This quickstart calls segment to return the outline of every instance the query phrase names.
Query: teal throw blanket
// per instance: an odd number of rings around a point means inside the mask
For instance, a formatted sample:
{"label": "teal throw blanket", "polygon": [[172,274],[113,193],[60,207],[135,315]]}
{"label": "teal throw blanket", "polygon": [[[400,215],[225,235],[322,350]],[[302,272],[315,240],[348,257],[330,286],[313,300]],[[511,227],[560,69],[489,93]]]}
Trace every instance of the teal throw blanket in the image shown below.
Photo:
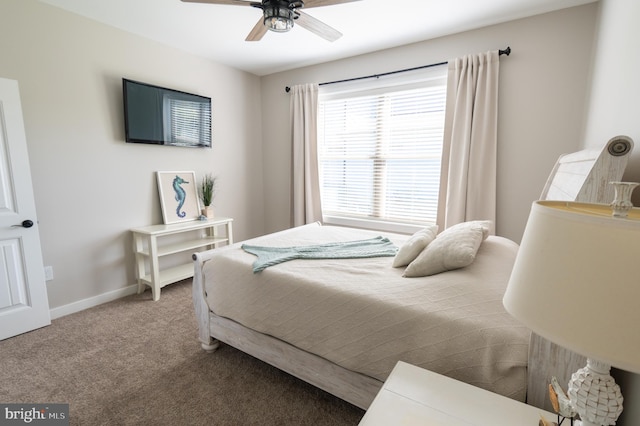
{"label": "teal throw blanket", "polygon": [[259,246],[243,244],[241,247],[246,251],[257,256],[257,260],[253,264],[253,272],[256,273],[261,271],[268,267],[294,259],[333,259],[356,258],[364,258],[390,256],[394,256],[397,251],[397,247],[386,237],[379,236],[370,239],[346,242],[336,242],[316,245],[285,247],[275,247]]}

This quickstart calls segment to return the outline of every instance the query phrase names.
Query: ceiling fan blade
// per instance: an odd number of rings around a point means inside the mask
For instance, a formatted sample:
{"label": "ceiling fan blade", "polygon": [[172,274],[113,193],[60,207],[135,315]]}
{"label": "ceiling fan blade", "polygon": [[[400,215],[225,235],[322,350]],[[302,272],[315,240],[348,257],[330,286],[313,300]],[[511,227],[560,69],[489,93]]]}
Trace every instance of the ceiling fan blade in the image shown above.
{"label": "ceiling fan blade", "polygon": [[304,3],[304,9],[309,8],[327,6],[340,4],[353,2],[358,1],[362,1],[360,0],[305,0]]}
{"label": "ceiling fan blade", "polygon": [[245,41],[257,41],[261,40],[264,35],[265,35],[267,31],[267,27],[264,24],[263,18],[261,16],[260,18],[248,35]]}
{"label": "ceiling fan blade", "polygon": [[238,0],[180,0],[183,2],[198,3],[213,4],[230,5],[251,6],[252,1]]}
{"label": "ceiling fan blade", "polygon": [[319,20],[309,15],[304,13],[297,9],[296,12],[300,16],[295,21],[295,23],[321,37],[331,42],[335,41],[342,37],[342,33],[333,28]]}

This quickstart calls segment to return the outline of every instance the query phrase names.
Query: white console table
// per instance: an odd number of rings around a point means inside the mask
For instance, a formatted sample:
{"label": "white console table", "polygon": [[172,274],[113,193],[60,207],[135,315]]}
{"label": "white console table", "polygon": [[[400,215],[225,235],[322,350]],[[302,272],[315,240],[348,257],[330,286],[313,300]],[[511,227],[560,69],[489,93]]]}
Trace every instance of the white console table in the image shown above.
{"label": "white console table", "polygon": [[403,362],[398,362],[360,422],[360,426],[414,425],[451,426],[538,426],[542,414],[550,422],[556,422],[556,415],[526,404]]}
{"label": "white console table", "polygon": [[[218,247],[220,243],[233,244],[232,218],[219,217],[207,220],[200,220],[167,225],[155,225],[131,229],[136,263],[136,276],[138,284],[138,293],[142,293],[147,285],[151,287],[153,300],[157,301],[160,297],[160,289],[166,285],[194,276],[194,267],[192,262],[160,270],[158,258],[187,251],[198,251]],[[194,234],[194,238],[186,237],[178,242],[164,242],[158,241],[164,237],[190,232]],[[221,234],[219,228],[225,228]],[[197,231],[200,231],[199,235],[195,235]]]}

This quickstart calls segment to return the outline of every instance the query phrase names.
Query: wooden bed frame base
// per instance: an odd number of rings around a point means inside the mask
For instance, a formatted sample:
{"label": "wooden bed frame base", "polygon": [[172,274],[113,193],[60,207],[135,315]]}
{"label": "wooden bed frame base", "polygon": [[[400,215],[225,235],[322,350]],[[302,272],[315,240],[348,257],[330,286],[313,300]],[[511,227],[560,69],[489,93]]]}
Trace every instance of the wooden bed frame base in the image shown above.
{"label": "wooden bed frame base", "polygon": [[254,331],[226,318],[218,316],[210,311],[206,301],[202,279],[202,264],[211,257],[211,253],[201,252],[193,255],[195,270],[192,291],[193,300],[199,327],[199,339],[204,350],[212,352],[218,348],[219,341],[230,345],[285,372],[356,406],[366,410],[382,386],[383,382],[356,372],[348,370],[323,358],[295,347],[277,338]]}
{"label": "wooden bed frame base", "polygon": [[301,350],[285,342],[270,336],[249,329],[235,322],[211,313],[210,318],[211,335],[217,339],[271,365],[335,396],[363,409],[367,409],[382,386],[383,382],[361,374],[350,371],[316,355]]}

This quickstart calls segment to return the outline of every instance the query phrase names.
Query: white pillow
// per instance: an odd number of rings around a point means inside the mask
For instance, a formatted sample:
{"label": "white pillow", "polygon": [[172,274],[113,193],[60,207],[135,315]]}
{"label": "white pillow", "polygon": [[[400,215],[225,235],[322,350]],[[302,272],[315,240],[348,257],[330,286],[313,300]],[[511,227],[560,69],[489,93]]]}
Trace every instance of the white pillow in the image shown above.
{"label": "white pillow", "polygon": [[438,235],[407,267],[403,276],[408,277],[417,277],[433,275],[439,273],[468,266],[474,261],[477,252],[483,240],[487,238],[491,225],[491,221],[473,221],[457,224],[447,229]]}
{"label": "white pillow", "polygon": [[393,260],[392,267],[402,267],[410,264],[436,237],[438,229],[438,225],[434,224],[427,227],[416,232],[400,248]]}

